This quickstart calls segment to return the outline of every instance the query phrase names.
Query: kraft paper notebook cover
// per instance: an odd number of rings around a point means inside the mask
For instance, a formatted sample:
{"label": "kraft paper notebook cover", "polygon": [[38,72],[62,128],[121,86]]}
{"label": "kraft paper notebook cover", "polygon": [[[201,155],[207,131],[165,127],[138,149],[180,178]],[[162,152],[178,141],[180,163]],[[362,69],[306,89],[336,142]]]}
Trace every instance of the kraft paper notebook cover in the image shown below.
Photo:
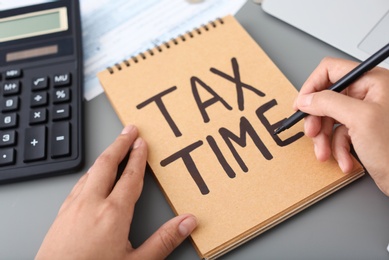
{"label": "kraft paper notebook cover", "polygon": [[182,36],[103,71],[98,75],[105,92],[121,121],[125,125],[130,123],[138,126],[141,135],[149,144],[148,162],[161,188],[175,213],[191,213],[198,217],[199,225],[191,236],[194,245],[201,258],[210,259],[216,258],[277,224],[363,175],[363,167],[355,161],[355,167],[351,174],[343,174],[334,159],[322,164],[314,157],[312,141],[303,135],[303,122],[277,136],[272,134],[281,121],[291,114],[293,101],[297,94],[296,90],[256,43],[231,15],[210,23]]}

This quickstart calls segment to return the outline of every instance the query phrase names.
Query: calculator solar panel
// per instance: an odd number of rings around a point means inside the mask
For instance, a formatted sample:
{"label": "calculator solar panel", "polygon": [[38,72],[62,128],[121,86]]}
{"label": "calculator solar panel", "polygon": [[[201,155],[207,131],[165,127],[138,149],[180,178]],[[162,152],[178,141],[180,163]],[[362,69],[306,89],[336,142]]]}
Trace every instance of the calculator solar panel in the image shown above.
{"label": "calculator solar panel", "polygon": [[73,172],[83,164],[83,109],[82,105],[83,89],[81,39],[79,10],[78,1],[65,1],[61,0],[45,4],[4,11],[0,11],[0,25],[3,17],[16,17],[20,13],[32,13],[40,15],[41,10],[65,10],[65,15],[67,19],[67,28],[59,32],[38,35],[33,37],[24,37],[11,40],[0,41],[0,136],[0,182],[8,182]]}

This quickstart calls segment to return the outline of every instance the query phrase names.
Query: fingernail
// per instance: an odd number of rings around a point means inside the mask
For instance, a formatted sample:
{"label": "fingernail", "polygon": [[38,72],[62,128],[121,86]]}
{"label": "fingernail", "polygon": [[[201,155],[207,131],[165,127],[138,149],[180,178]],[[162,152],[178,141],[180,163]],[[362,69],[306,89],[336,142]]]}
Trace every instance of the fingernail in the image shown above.
{"label": "fingernail", "polygon": [[126,134],[130,132],[134,127],[133,125],[126,125],[128,126],[124,127],[121,133],[122,134]]}
{"label": "fingernail", "polygon": [[338,164],[343,173],[345,173],[346,172],[344,168],[344,163],[342,161],[338,161]]}
{"label": "fingernail", "polygon": [[182,221],[181,222],[178,227],[178,230],[181,236],[185,237],[191,234],[194,229],[195,229],[197,225],[197,221],[195,217],[193,216],[189,216]]}
{"label": "fingernail", "polygon": [[142,139],[139,137],[134,141],[133,145],[133,149],[134,149],[138,148],[141,144],[142,143]]}
{"label": "fingernail", "polygon": [[303,107],[310,106],[312,102],[313,96],[313,94],[306,94],[308,95],[304,95],[300,96],[300,97],[298,101],[298,106]]}

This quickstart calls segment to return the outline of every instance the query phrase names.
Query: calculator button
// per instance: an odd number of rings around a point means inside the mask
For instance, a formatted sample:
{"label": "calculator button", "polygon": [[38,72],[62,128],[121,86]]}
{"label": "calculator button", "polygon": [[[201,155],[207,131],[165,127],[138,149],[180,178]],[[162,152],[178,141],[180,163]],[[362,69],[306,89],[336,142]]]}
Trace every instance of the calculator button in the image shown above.
{"label": "calculator button", "polygon": [[53,79],[53,83],[54,87],[62,86],[66,86],[70,85],[71,81],[71,74],[69,73],[63,73],[65,74],[60,74],[54,75]]}
{"label": "calculator button", "polygon": [[15,163],[15,149],[13,148],[9,148],[7,149],[1,149],[0,152],[0,166],[3,166],[13,164]]}
{"label": "calculator button", "polygon": [[5,72],[5,79],[11,79],[20,78],[22,75],[22,70],[18,69],[10,69]]}
{"label": "calculator button", "polygon": [[12,131],[14,130],[10,131],[6,131],[0,132],[0,147],[15,145],[16,143],[16,131]]}
{"label": "calculator button", "polygon": [[37,77],[32,79],[32,90],[34,91],[39,90],[43,90],[47,88],[48,88],[48,78],[46,77]]}
{"label": "calculator button", "polygon": [[26,128],[25,130],[24,157],[24,161],[27,162],[37,160],[45,159],[46,157],[46,127],[44,126],[38,126],[36,127]]}
{"label": "calculator button", "polygon": [[20,90],[21,85],[19,81],[11,81],[3,83],[3,94],[4,96],[9,95],[17,94],[21,91]]}
{"label": "calculator button", "polygon": [[5,112],[10,111],[17,110],[19,106],[19,97],[15,96],[16,97],[5,98],[2,102],[2,111]]}
{"label": "calculator button", "polygon": [[32,124],[45,123],[47,120],[47,110],[44,108],[40,108],[42,109],[35,109],[30,111],[30,116],[29,123]]}
{"label": "calculator button", "polygon": [[53,124],[52,128],[51,153],[51,158],[55,158],[63,156],[68,156],[70,153],[70,123],[68,122],[60,122],[62,123],[57,123]]}
{"label": "calculator button", "polygon": [[66,104],[67,105],[58,105],[53,107],[52,117],[54,121],[56,121],[70,118],[70,106]]}
{"label": "calculator button", "polygon": [[18,117],[16,113],[11,113],[13,114],[4,114],[0,115],[0,129],[12,128],[17,126],[18,122]]}
{"label": "calculator button", "polygon": [[32,93],[34,94],[31,96],[31,107],[35,107],[45,105],[48,103],[47,96],[47,92],[40,92],[36,93]]}
{"label": "calculator button", "polygon": [[60,103],[70,101],[70,89],[66,88],[67,89],[62,88],[64,89],[57,89],[54,94],[53,101],[53,103]]}

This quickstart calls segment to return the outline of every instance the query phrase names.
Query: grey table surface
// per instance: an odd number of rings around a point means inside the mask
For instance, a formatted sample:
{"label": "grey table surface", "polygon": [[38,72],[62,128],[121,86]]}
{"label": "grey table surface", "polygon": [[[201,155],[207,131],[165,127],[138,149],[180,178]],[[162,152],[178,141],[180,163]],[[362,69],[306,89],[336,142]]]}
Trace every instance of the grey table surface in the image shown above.
{"label": "grey table surface", "polygon": [[[389,198],[380,192],[370,177],[367,175],[350,185],[225,255],[221,259],[389,259],[389,254],[386,250],[389,240]],[[120,133],[122,126],[104,94],[90,101],[85,103],[85,120],[86,162],[83,169],[73,174],[0,186],[0,259],[33,259],[62,202],[80,177],[93,163],[96,158],[116,137]],[[332,56],[353,59],[347,55],[328,45],[264,13],[260,7],[249,0],[235,16],[243,26],[265,51],[298,90],[310,73],[325,56]],[[174,215],[150,173],[147,173],[143,192],[137,206],[131,230],[130,238],[134,246],[138,246],[160,226]],[[187,240],[169,256],[169,259],[199,259],[191,243]],[[90,235],[94,235],[92,229]]]}

